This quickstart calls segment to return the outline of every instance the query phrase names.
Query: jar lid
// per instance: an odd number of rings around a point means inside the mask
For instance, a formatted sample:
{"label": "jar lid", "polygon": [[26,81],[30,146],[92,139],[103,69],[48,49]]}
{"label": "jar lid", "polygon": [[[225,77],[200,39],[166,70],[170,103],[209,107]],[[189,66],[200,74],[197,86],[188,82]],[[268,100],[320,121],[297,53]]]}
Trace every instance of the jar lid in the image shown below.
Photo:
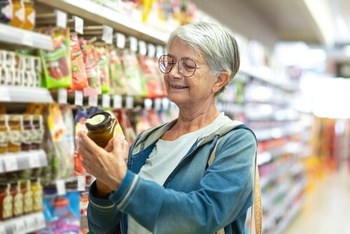
{"label": "jar lid", "polygon": [[107,112],[97,112],[99,113],[92,114],[92,115],[88,117],[85,124],[88,130],[95,130],[107,127],[110,123],[111,119],[111,115]]}

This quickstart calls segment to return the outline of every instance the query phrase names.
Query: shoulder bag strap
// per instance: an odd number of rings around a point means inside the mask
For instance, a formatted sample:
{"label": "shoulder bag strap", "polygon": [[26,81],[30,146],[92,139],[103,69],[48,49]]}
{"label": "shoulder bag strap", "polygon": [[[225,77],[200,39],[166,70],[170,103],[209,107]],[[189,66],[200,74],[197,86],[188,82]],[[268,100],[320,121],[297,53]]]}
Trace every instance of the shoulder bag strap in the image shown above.
{"label": "shoulder bag strap", "polygon": [[[254,167],[255,167],[254,171],[253,184],[253,204],[251,208],[251,222],[250,233],[253,234],[253,233],[258,234],[262,234],[262,209],[261,196],[260,179],[257,162],[257,154],[255,154]],[[217,147],[220,138],[219,138],[208,160],[208,165],[210,166],[213,162],[214,161]],[[216,232],[216,234],[225,234],[224,228],[223,228]],[[237,129],[241,126],[235,126],[232,130],[233,130],[237,127]]]}

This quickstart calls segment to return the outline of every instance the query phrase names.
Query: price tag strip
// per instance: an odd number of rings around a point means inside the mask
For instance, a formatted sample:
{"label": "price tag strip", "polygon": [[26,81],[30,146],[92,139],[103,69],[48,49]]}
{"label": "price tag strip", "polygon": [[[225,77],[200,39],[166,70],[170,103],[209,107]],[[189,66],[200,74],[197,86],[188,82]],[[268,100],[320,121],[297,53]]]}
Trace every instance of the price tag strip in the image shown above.
{"label": "price tag strip", "polygon": [[102,107],[105,108],[110,108],[110,95],[108,94],[103,94],[102,97]]}
{"label": "price tag strip", "polygon": [[85,191],[86,189],[85,190],[86,184],[86,177],[84,176],[77,176],[77,190],[80,191]]}
{"label": "price tag strip", "polygon": [[67,104],[68,96],[68,94],[67,89],[59,89],[58,91],[58,95],[57,99],[59,100],[57,100],[59,104]]}
{"label": "price tag strip", "polygon": [[114,95],[113,98],[113,108],[116,109],[121,109],[122,107],[122,96],[118,95]]}
{"label": "price tag strip", "polygon": [[39,154],[34,154],[30,157],[32,158],[29,158],[29,167],[32,168],[36,168],[41,167],[40,156]]}
{"label": "price tag strip", "polygon": [[56,16],[56,26],[62,28],[67,28],[67,15],[66,13],[59,10],[55,10]]}
{"label": "price tag strip", "polygon": [[78,34],[83,34],[84,32],[84,20],[82,18],[75,16],[73,16],[74,24],[75,32],[80,33]]}
{"label": "price tag strip", "polygon": [[92,95],[88,97],[88,105],[91,106],[95,107],[98,106],[98,96],[96,95]]}
{"label": "price tag strip", "polygon": [[134,98],[132,96],[128,96],[127,98],[126,96],[126,109],[132,109],[134,106]]}
{"label": "price tag strip", "polygon": [[9,172],[33,168],[43,167],[47,165],[47,158],[45,152],[42,150],[37,150],[33,151],[16,153],[6,154],[0,157],[0,173],[5,172]]}
{"label": "price tag strip", "polygon": [[44,228],[46,225],[43,213],[39,212],[40,213],[35,213],[15,218],[2,222],[0,222],[0,234],[13,233],[29,233],[37,231]]}
{"label": "price tag strip", "polygon": [[82,106],[83,104],[83,92],[81,91],[75,91],[74,100],[74,104],[77,106]]}
{"label": "price tag strip", "polygon": [[116,44],[117,48],[123,49],[124,47],[125,49],[126,41],[126,36],[124,34],[120,33],[116,33],[115,36],[116,34]]}
{"label": "price tag strip", "polygon": [[103,28],[102,40],[106,43],[108,44],[112,44],[113,42],[113,28],[109,26],[104,25]]}
{"label": "price tag strip", "polygon": [[18,165],[16,157],[12,157],[10,156],[5,158],[3,162],[4,162],[5,171],[7,172],[16,171],[18,170]]}
{"label": "price tag strip", "polygon": [[64,195],[66,194],[66,190],[65,181],[63,180],[56,180],[56,185],[57,195]]}

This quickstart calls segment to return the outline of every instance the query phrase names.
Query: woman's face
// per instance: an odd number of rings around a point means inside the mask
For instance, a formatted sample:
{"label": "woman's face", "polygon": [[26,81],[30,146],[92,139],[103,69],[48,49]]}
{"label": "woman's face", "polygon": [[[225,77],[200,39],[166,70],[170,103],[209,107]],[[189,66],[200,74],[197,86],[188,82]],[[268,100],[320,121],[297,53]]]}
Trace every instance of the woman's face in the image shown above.
{"label": "woman's face", "polygon": [[[168,54],[173,57],[176,62],[173,66],[170,72],[164,75],[165,82],[168,95],[168,98],[179,106],[189,104],[194,107],[196,104],[200,105],[204,103],[210,99],[214,100],[215,96],[212,87],[216,80],[216,76],[211,72],[208,65],[201,54],[196,51],[191,47],[183,41],[181,39],[175,38],[169,48]],[[179,73],[179,60],[186,57],[192,59],[196,64],[196,69],[193,75],[189,77],[184,77],[181,71]]]}

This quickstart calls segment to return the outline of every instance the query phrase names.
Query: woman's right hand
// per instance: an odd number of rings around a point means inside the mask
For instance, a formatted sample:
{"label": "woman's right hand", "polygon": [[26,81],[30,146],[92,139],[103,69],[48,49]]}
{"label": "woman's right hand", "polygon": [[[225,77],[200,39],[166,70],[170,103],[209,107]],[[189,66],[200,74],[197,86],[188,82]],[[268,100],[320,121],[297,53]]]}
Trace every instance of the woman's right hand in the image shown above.
{"label": "woman's right hand", "polygon": [[105,149],[102,148],[97,145],[89,138],[85,132],[78,132],[78,152],[82,155],[83,161],[82,159],[83,165],[87,172],[92,175],[96,178],[97,185],[97,189],[104,193],[109,193],[118,189],[127,172],[127,167],[125,159],[128,157],[129,147],[128,143],[123,136],[117,136],[110,140],[108,144]]}

